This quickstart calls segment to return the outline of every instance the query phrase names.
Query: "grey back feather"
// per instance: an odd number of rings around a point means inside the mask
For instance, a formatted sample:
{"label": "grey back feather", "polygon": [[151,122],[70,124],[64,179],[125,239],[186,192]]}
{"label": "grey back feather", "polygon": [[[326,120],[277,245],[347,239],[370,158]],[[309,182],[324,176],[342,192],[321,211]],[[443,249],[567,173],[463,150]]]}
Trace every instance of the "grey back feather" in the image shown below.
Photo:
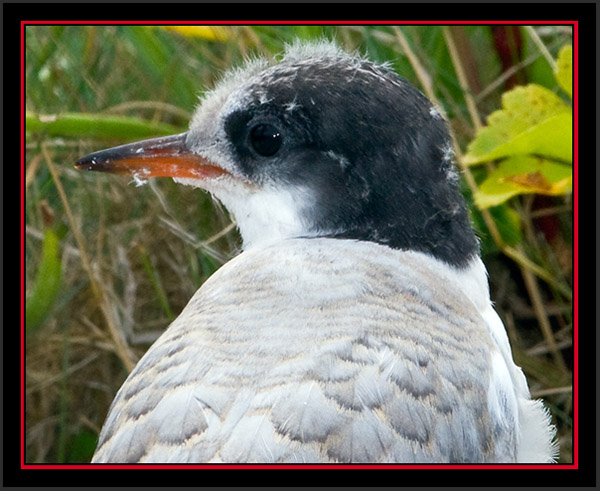
{"label": "grey back feather", "polygon": [[396,251],[376,244],[326,239],[291,239],[266,248],[248,250],[224,266],[200,288],[179,317],[144,356],[117,395],[101,435],[94,462],[491,462],[516,461],[517,427],[498,429],[493,423],[488,400],[493,342],[480,315],[458,285],[441,281],[428,257],[418,253]]}

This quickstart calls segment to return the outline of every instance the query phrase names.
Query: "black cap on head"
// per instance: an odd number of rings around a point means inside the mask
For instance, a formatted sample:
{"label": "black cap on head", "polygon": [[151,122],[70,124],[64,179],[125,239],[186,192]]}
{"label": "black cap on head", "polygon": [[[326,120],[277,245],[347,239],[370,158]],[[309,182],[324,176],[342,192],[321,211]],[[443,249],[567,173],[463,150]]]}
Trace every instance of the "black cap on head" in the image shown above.
{"label": "black cap on head", "polygon": [[224,126],[234,156],[243,174],[253,182],[283,186],[304,186],[312,191],[313,204],[307,208],[308,219],[321,236],[375,241],[396,248],[427,252],[453,265],[464,266],[472,256],[478,253],[478,242],[471,229],[465,204],[460,192],[452,161],[452,148],[445,122],[426,97],[406,81],[390,70],[365,60],[349,58],[300,61],[274,66],[247,91],[246,103],[232,111],[225,119]]}

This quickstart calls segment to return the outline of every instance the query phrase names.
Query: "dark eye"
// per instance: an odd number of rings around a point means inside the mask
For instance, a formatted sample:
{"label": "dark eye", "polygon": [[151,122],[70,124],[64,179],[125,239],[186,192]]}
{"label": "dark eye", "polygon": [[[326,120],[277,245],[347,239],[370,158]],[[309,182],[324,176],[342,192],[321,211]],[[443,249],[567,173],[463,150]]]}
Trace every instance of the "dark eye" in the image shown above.
{"label": "dark eye", "polygon": [[253,148],[259,155],[266,156],[272,156],[279,150],[282,144],[282,137],[278,128],[270,124],[260,124],[251,129],[250,135],[250,142]]}

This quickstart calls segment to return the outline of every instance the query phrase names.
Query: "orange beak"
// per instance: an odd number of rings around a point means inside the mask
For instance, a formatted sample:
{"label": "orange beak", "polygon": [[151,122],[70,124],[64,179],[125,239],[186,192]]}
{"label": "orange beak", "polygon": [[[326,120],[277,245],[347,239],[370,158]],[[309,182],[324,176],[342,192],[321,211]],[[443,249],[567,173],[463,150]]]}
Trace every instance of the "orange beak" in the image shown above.
{"label": "orange beak", "polygon": [[88,155],[77,161],[75,165],[76,169],[90,170],[122,174],[130,174],[136,177],[144,178],[153,177],[181,177],[201,179],[217,177],[228,173],[204,158],[189,151],[185,143],[187,132],[176,135],[146,140],[99,151]]}

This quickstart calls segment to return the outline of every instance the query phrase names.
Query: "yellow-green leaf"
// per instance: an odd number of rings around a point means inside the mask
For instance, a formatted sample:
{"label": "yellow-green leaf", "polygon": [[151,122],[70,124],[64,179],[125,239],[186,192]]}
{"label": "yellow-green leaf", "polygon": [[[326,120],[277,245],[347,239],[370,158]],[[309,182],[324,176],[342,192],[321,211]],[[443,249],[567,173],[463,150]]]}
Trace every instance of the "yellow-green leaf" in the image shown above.
{"label": "yellow-green leaf", "polygon": [[487,126],[478,131],[476,137],[469,145],[464,160],[464,164],[471,165],[514,155],[524,155],[531,154],[540,155],[550,158],[570,162],[572,151],[572,122],[571,109],[556,95],[547,89],[538,85],[532,84],[516,88],[504,94],[502,98],[503,109],[496,111],[489,116]]}
{"label": "yellow-green leaf", "polygon": [[491,172],[474,196],[477,206],[482,209],[499,205],[515,195],[530,193],[553,195],[567,194],[572,191],[572,167],[564,165],[541,158],[522,156],[517,156],[503,160],[495,170]]}
{"label": "yellow-green leaf", "polygon": [[166,30],[174,31],[186,37],[197,37],[214,41],[225,41],[230,39],[230,32],[226,27],[220,26],[161,26]]}
{"label": "yellow-green leaf", "polygon": [[562,47],[559,53],[557,61],[557,70],[555,74],[557,81],[563,90],[572,98],[572,46],[568,45]]}

